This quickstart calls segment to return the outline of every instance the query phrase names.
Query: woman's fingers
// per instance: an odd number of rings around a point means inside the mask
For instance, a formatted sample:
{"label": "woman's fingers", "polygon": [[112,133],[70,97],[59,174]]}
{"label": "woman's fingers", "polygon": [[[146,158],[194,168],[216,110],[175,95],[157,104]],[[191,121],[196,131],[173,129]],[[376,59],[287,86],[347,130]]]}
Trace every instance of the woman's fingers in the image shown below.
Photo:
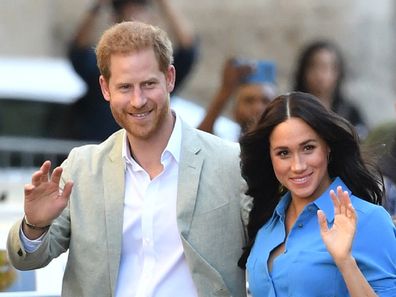
{"label": "woman's fingers", "polygon": [[336,214],[340,213],[340,202],[337,196],[334,191],[335,190],[330,190],[330,197],[333,203],[334,207],[334,213]]}
{"label": "woman's fingers", "polygon": [[321,210],[319,209],[317,212],[318,221],[320,228],[321,233],[324,233],[328,231],[329,229],[328,227],[325,213]]}
{"label": "woman's fingers", "polygon": [[351,202],[350,197],[348,191],[343,191],[341,186],[338,186],[336,192],[337,190],[337,195],[332,189],[330,192],[330,196],[333,202],[334,206],[334,213],[335,215],[340,214],[347,216],[345,217],[356,219],[356,213],[354,208]]}

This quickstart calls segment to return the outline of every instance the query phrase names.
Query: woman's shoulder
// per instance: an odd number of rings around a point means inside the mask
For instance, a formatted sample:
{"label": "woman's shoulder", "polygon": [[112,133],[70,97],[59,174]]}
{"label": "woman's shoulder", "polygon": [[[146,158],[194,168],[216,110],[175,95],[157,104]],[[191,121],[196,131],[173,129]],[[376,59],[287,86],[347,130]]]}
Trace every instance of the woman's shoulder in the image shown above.
{"label": "woman's shoulder", "polygon": [[353,206],[357,214],[358,220],[358,224],[361,226],[372,226],[372,227],[376,226],[381,227],[381,230],[384,230],[384,228],[388,228],[389,231],[394,230],[395,226],[389,213],[383,206],[374,204],[352,195],[351,200]]}
{"label": "woman's shoulder", "polygon": [[359,197],[352,195],[351,198],[351,202],[357,213],[361,213],[367,215],[371,215],[375,214],[379,215],[383,215],[387,213],[385,209],[380,205],[375,204],[365,200]]}

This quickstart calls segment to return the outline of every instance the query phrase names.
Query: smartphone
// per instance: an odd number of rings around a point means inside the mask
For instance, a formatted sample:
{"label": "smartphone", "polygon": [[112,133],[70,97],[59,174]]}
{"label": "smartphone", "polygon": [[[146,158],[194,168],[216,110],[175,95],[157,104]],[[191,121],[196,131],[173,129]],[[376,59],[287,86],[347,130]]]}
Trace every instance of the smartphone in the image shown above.
{"label": "smartphone", "polygon": [[273,61],[267,60],[260,60],[250,61],[246,60],[245,61],[241,61],[237,62],[240,64],[244,63],[248,63],[254,67],[254,71],[250,74],[246,76],[243,80],[244,83],[260,84],[261,83],[270,83],[275,84],[276,82],[276,69],[275,64]]}

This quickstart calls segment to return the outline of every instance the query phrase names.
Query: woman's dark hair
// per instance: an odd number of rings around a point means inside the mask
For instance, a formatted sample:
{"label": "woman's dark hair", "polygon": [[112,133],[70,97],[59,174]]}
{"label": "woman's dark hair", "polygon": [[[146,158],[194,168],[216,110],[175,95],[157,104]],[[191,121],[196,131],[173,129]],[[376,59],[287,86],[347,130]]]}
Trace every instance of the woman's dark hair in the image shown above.
{"label": "woman's dark hair", "polygon": [[300,92],[294,92],[277,97],[269,104],[255,127],[240,138],[241,154],[241,168],[242,176],[246,180],[248,188],[246,194],[253,198],[253,204],[247,228],[249,241],[245,250],[238,263],[240,267],[244,268],[256,235],[258,231],[271,217],[281,197],[285,192],[275,175],[271,161],[269,147],[270,147],[269,138],[274,128],[281,123],[292,117],[299,118],[309,125],[326,143],[330,149],[328,171],[330,178],[340,177],[354,195],[375,204],[380,204],[383,196],[383,182],[381,174],[373,162],[365,162],[362,157],[357,134],[353,126],[343,118],[325,108],[319,100],[311,94]]}
{"label": "woman's dark hair", "polygon": [[311,43],[304,48],[301,53],[298,59],[297,64],[296,70],[294,74],[294,90],[309,93],[312,91],[308,88],[306,78],[307,71],[311,64],[313,56],[318,52],[322,50],[327,50],[335,54],[335,56],[338,75],[333,97],[332,106],[336,106],[342,101],[344,101],[341,90],[341,86],[344,79],[345,73],[345,66],[343,58],[340,51],[335,44],[325,40],[319,40]]}

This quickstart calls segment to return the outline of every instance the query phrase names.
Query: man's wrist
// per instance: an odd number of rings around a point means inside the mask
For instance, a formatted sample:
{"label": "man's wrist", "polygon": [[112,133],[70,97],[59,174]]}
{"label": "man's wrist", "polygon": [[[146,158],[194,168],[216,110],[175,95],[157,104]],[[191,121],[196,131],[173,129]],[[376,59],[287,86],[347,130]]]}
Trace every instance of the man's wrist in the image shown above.
{"label": "man's wrist", "polygon": [[32,224],[27,220],[26,215],[25,214],[22,221],[22,225],[23,224],[28,228],[32,229],[33,230],[42,231],[46,231],[50,228],[51,224],[44,226],[40,226]]}

